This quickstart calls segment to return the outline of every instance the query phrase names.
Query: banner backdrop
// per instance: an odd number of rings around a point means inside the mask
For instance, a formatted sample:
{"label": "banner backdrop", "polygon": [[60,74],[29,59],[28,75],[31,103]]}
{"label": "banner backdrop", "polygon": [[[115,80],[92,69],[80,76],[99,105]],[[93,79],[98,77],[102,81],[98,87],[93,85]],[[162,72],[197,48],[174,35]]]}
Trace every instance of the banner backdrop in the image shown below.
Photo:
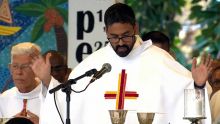
{"label": "banner backdrop", "polygon": [[75,66],[90,54],[95,51],[106,45],[107,41],[106,35],[104,31],[104,14],[107,8],[114,3],[115,0],[69,0],[69,19],[68,46],[68,65],[73,68]]}
{"label": "banner backdrop", "polygon": [[10,48],[15,44],[23,42],[33,42],[37,44],[41,47],[43,53],[49,50],[57,50],[62,53],[66,54],[68,50],[68,61],[69,67],[74,68],[76,65],[90,54],[100,48],[106,45],[107,40],[104,31],[104,14],[106,9],[116,1],[114,0],[61,0],[40,0],[42,1],[34,0],[0,0],[0,92],[4,89],[6,89],[13,86],[13,81],[11,78],[8,66],[10,62]]}
{"label": "banner backdrop", "polygon": [[[3,89],[3,88],[7,89],[9,87],[13,86],[13,81],[12,81],[8,67],[8,65],[10,62],[10,52],[11,46],[12,46],[18,43],[25,42],[33,42],[37,44],[41,47],[43,53],[48,50],[52,49],[56,50],[57,49],[56,38],[56,34],[54,29],[52,25],[51,28],[47,30],[44,29],[44,24],[48,22],[44,20],[42,24],[42,19],[46,19],[45,13],[51,11],[38,11],[41,9],[37,9],[35,8],[39,8],[47,10],[51,9],[47,6],[45,6],[48,1],[46,0],[39,1],[37,0],[0,0],[0,93]],[[64,11],[64,16],[61,17],[64,18],[66,13],[67,16],[68,12],[68,4],[67,0],[62,0],[64,1],[53,5],[57,7],[61,7]],[[67,29],[67,27],[66,23],[63,23],[63,28]],[[37,7],[32,5],[37,5]],[[55,1],[57,0],[53,0],[53,2]]]}

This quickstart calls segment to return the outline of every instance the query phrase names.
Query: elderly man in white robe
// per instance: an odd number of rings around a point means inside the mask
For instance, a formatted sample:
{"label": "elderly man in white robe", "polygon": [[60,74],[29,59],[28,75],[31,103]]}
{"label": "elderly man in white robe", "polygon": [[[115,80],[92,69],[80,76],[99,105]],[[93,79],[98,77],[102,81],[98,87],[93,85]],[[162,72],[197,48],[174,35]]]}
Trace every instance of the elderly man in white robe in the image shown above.
{"label": "elderly man in white robe", "polygon": [[9,68],[12,76],[15,87],[10,88],[12,89],[7,90],[1,94],[0,99],[0,117],[2,118],[23,117],[30,119],[33,123],[38,124],[39,122],[40,104],[40,100],[39,95],[41,92],[41,86],[42,88],[40,81],[35,75],[30,66],[31,61],[31,57],[30,55],[34,52],[40,53],[40,47],[35,44],[27,42],[23,42],[25,43],[19,43],[11,48],[11,63],[9,64]]}
{"label": "elderly man in white robe", "polygon": [[[203,60],[201,64],[197,66],[196,63],[196,59],[193,60],[193,65],[192,69],[194,81],[190,72],[171,57],[168,53],[161,49],[152,45],[150,40],[143,42],[137,34],[138,32],[138,27],[135,20],[135,16],[133,10],[127,5],[120,3],[116,3],[107,9],[104,17],[105,23],[105,29],[109,43],[107,46],[95,52],[84,60],[77,66],[73,70],[68,79],[74,79],[91,69],[100,69],[104,63],[109,63],[112,67],[111,71],[95,81],[84,92],[78,93],[74,92],[82,90],[89,84],[91,77],[86,77],[77,81],[77,84],[71,86],[74,91],[71,95],[70,110],[70,117],[71,123],[80,124],[111,124],[110,116],[108,110],[129,110],[124,124],[138,124],[137,112],[152,112],[156,113],[153,124],[189,124],[189,121],[183,119],[184,115],[184,89],[193,88],[206,88],[205,85],[211,61],[210,58]],[[41,114],[41,124],[58,124],[65,123],[67,115],[66,106],[66,95],[60,90],[53,94],[48,93],[44,96]],[[36,74],[43,82],[45,87],[51,89],[59,85],[59,82],[49,75],[50,71],[49,54],[46,58],[46,62],[40,55],[33,55],[33,61],[32,68]],[[207,119],[203,120],[204,124],[210,124],[211,122],[210,110],[208,102],[206,102],[206,115]],[[54,99],[55,97],[57,108],[55,107]],[[207,93],[205,96],[206,101],[208,101]]]}

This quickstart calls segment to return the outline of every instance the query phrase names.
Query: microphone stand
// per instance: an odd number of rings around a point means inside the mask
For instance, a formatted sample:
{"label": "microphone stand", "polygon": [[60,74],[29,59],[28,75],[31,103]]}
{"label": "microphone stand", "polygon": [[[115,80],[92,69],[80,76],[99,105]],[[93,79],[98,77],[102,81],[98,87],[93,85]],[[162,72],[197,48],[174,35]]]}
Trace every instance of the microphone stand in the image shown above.
{"label": "microphone stand", "polygon": [[[67,87],[63,88],[62,91],[66,93],[66,107],[67,105],[66,109],[67,113],[66,114],[66,124],[71,124],[70,117],[70,104],[71,96],[70,98],[71,90],[71,85],[67,85]],[[77,82],[73,83],[73,84],[77,84],[75,83]]]}
{"label": "microphone stand", "polygon": [[88,71],[84,74],[74,79],[71,79],[64,83],[57,86],[49,91],[50,94],[54,93],[60,89],[62,88],[62,92],[65,92],[66,94],[66,106],[67,104],[66,111],[67,111],[66,116],[66,124],[71,124],[70,117],[70,106],[71,96],[70,98],[71,92],[71,86],[72,84],[76,84],[76,81],[82,78],[87,76],[91,76],[97,72],[97,70],[96,69],[92,69]]}

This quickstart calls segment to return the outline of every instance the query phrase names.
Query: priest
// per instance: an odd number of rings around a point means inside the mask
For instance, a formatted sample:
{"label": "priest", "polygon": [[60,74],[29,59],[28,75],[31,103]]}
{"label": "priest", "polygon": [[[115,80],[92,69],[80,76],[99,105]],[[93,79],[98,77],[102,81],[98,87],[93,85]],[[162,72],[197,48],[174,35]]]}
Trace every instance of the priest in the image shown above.
{"label": "priest", "polygon": [[[11,50],[11,62],[9,65],[10,72],[15,86],[10,89],[7,90],[0,95],[0,117],[3,118],[24,117],[31,120],[33,123],[38,124],[39,120],[40,108],[40,100],[39,95],[41,92],[41,82],[35,75],[30,66],[31,60],[31,59],[30,55],[34,52],[40,53],[40,48],[38,45],[28,42],[22,42],[24,43],[19,43],[13,46]],[[32,49],[35,48],[34,50]]]}
{"label": "priest", "polygon": [[[91,81],[91,77],[86,77],[75,82],[76,84],[71,86],[73,92],[71,93],[70,112],[70,117],[71,123],[80,124],[111,124],[109,110],[128,110],[127,116],[125,120],[125,124],[138,124],[137,112],[150,112],[156,113],[154,119],[153,124],[190,124],[189,120],[184,120],[184,89],[193,89],[195,88],[206,89],[205,85],[210,67],[211,59],[204,59],[198,67],[195,60],[192,69],[195,75],[193,75],[194,81],[190,72],[176,61],[173,58],[170,54],[152,44],[151,40],[143,42],[141,38],[138,35],[138,28],[132,8],[123,3],[116,3],[107,9],[104,17],[106,34],[109,41],[108,45],[89,56],[77,66],[73,70],[68,79],[74,79],[82,75],[89,70],[94,69],[100,70],[103,64],[107,63],[111,65],[111,71],[105,74],[101,75],[103,77],[94,77],[95,81]],[[60,90],[52,94],[48,93],[41,98],[44,98],[41,113],[41,124],[57,124],[66,123],[67,114],[66,99],[66,94]],[[59,82],[49,75],[50,70],[49,55],[46,58],[45,62],[40,55],[35,55],[33,58],[32,68],[36,74],[42,81],[45,87],[52,89],[61,83]],[[207,94],[205,95],[206,103],[206,115],[207,119],[202,121],[207,124],[211,123],[209,103],[208,102]]]}

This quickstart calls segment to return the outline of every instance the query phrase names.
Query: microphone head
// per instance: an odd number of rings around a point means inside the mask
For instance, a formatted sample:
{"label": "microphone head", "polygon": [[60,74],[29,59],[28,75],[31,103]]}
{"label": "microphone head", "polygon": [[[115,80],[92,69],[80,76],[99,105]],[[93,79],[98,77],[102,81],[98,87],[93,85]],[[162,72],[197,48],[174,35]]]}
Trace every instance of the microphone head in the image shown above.
{"label": "microphone head", "polygon": [[102,68],[103,68],[107,69],[104,71],[109,72],[110,72],[112,67],[111,66],[109,63],[104,63],[106,64],[103,64]]}
{"label": "microphone head", "polygon": [[111,65],[109,63],[105,63],[105,65],[104,63],[101,69],[102,70],[100,70],[95,73],[90,81],[90,83],[91,83],[98,79],[104,74],[111,71]]}

